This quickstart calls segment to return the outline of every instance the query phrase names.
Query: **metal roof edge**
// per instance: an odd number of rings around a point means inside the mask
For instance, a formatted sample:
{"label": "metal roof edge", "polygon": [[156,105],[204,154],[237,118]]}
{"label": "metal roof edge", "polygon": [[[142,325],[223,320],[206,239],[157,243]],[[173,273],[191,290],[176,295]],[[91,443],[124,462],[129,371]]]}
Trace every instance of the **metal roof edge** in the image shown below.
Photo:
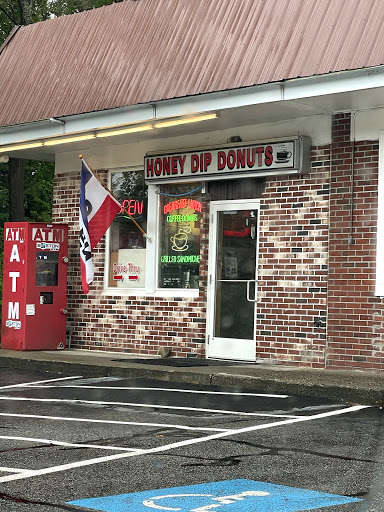
{"label": "metal roof edge", "polygon": [[6,38],[3,43],[0,47],[0,55],[6,47],[10,42],[17,32],[21,27],[20,25],[15,25],[12,29],[11,31]]}
{"label": "metal roof edge", "polygon": [[97,129],[144,122],[162,118],[167,118],[211,111],[218,111],[227,109],[267,103],[299,100],[299,99],[375,88],[384,87],[384,65],[374,67],[357,69],[307,77],[294,78],[282,81],[196,95],[161,100],[143,104],[129,105],[101,111],[87,112],[65,116],[56,116],[63,123],[56,123],[46,119],[20,124],[0,127],[0,144],[9,144],[26,140],[67,134]]}

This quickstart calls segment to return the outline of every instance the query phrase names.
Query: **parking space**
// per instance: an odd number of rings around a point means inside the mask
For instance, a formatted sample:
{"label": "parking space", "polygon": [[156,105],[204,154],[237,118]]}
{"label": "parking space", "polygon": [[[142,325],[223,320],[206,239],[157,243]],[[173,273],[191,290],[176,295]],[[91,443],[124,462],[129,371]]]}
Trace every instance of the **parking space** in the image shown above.
{"label": "parking space", "polygon": [[83,379],[80,375],[74,377],[42,375],[2,370],[0,385],[0,505],[10,511],[94,510],[135,512],[156,510],[177,510],[183,512],[237,512],[258,506],[257,510],[290,511],[316,509],[357,511],[371,491],[380,470],[380,460],[382,415],[380,410],[359,405],[346,405],[330,401],[277,394],[215,389],[118,378]]}

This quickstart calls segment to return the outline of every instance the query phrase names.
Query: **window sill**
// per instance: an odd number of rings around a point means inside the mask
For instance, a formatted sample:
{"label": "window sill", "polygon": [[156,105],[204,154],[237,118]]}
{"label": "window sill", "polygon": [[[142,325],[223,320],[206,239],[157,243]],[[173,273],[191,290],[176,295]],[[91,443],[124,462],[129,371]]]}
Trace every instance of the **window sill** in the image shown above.
{"label": "window sill", "polygon": [[199,289],[158,289],[154,291],[155,292],[142,289],[127,289],[105,288],[102,293],[103,296],[110,296],[133,297],[144,297],[167,298],[177,297],[186,298],[191,298],[193,299],[199,297]]}

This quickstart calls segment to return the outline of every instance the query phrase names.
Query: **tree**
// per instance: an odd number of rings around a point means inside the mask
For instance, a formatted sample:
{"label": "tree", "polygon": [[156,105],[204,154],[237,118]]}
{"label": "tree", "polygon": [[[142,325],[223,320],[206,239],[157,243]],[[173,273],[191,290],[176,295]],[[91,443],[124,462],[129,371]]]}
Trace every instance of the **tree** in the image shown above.
{"label": "tree", "polygon": [[4,41],[11,31],[13,27],[20,25],[25,25],[48,19],[51,15],[50,2],[46,0],[0,0],[0,44]]}
{"label": "tree", "polygon": [[[4,42],[14,26],[21,25],[25,25],[57,16],[79,12],[84,10],[103,5],[112,3],[112,0],[0,0],[0,44]],[[10,158],[8,166],[9,215],[7,220],[14,221],[21,221],[25,220],[24,211],[24,184],[25,160],[16,158]]]}
{"label": "tree", "polygon": [[25,161],[17,158],[10,158],[8,164],[8,186],[9,202],[8,217],[10,221],[16,222],[25,220],[24,203],[24,183]]}
{"label": "tree", "polygon": [[[50,222],[52,215],[52,199],[53,187],[54,165],[52,162],[31,161],[26,161],[18,159],[11,159],[15,161],[13,163],[10,158],[8,166],[5,164],[0,164],[0,254],[3,254],[3,228],[4,222],[8,221],[10,217],[9,213],[12,207],[10,203],[15,194],[8,194],[8,186],[13,186],[12,181],[15,170],[13,166],[17,166],[20,161],[23,165],[23,180],[17,180],[23,187],[23,191],[17,191],[23,199],[17,207],[22,209],[21,215],[28,221],[41,222]],[[2,295],[2,264],[0,264],[0,306]],[[1,318],[1,309],[0,311],[0,320]]]}
{"label": "tree", "polygon": [[[71,14],[107,5],[114,3],[114,0],[58,0],[54,0],[49,3],[51,15],[58,17],[59,16]],[[121,0],[115,0],[116,2],[123,1]]]}
{"label": "tree", "polygon": [[[51,216],[54,164],[45,162],[31,161],[12,157],[7,164],[0,164],[0,254],[3,255],[3,226],[5,221],[21,221],[25,220],[34,221],[50,222]],[[0,0],[0,45],[4,42],[15,26],[25,25],[67,14],[71,14],[96,7],[113,3],[113,0]],[[2,296],[2,261],[0,267],[0,303]]]}
{"label": "tree", "polygon": [[[48,0],[38,0],[38,3],[33,0],[0,0],[0,44],[4,41],[14,26],[27,24],[46,19],[50,16],[49,4]],[[9,211],[8,220],[13,221],[21,221],[25,220],[24,207],[24,184],[25,160],[16,158],[10,158],[8,165],[8,175]]]}

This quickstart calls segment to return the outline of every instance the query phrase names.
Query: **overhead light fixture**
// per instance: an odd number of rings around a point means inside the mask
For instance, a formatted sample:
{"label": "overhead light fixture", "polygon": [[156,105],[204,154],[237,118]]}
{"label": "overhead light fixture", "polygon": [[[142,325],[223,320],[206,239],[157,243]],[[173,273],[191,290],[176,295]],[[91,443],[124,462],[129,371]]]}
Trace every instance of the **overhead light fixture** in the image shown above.
{"label": "overhead light fixture", "polygon": [[215,113],[211,113],[213,114],[208,114],[200,116],[191,117],[189,118],[177,119],[161,122],[155,123],[154,126],[156,128],[161,128],[191,123],[203,121],[217,118],[219,114]]}
{"label": "overhead light fixture", "polygon": [[81,136],[69,137],[60,139],[60,138],[49,140],[44,142],[44,146],[49,146],[74,142],[86,140],[93,139],[95,138],[95,134],[86,134]]}
{"label": "overhead light fixture", "polygon": [[44,146],[42,142],[36,142],[34,143],[29,143],[16,145],[12,146],[8,146],[0,147],[0,152],[10,151],[26,149]]}
{"label": "overhead light fixture", "polygon": [[[197,115],[190,117],[171,119],[167,121],[161,121],[157,122],[153,120],[151,124],[147,124],[132,126],[115,130],[109,130],[73,136],[61,137],[54,138],[44,141],[39,141],[27,143],[23,143],[14,145],[0,146],[0,153],[9,152],[19,150],[35,148],[45,146],[51,146],[94,139],[96,138],[109,137],[132,133],[151,130],[154,128],[162,128],[197,122],[213,119],[217,118],[219,114],[216,112],[199,116]],[[50,118],[51,121],[63,123],[61,120],[54,118]]]}
{"label": "overhead light fixture", "polygon": [[118,130],[109,131],[101,132],[96,133],[96,137],[105,137],[114,136],[131,133],[150,130],[153,129],[153,125],[146,125],[130,127]]}

